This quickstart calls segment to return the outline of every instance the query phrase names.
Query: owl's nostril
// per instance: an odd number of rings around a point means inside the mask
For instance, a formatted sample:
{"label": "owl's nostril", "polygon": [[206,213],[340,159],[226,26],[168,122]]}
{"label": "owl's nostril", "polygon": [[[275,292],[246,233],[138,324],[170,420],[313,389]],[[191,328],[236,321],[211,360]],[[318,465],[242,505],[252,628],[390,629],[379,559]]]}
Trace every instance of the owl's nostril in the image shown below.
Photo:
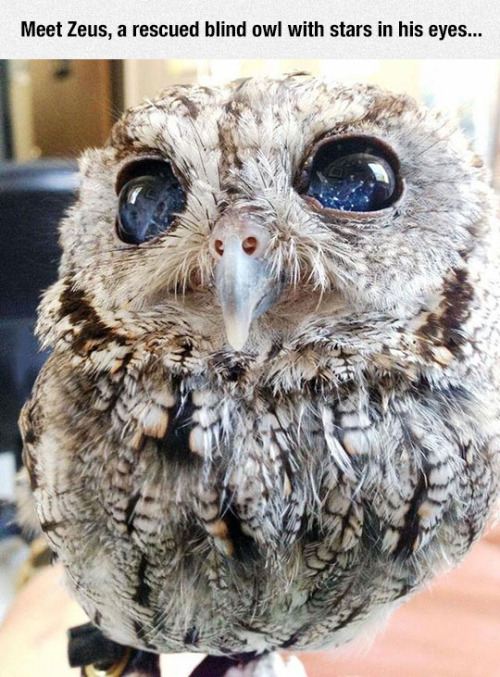
{"label": "owl's nostril", "polygon": [[243,250],[249,255],[250,255],[254,254],[257,249],[258,245],[258,241],[256,237],[252,236],[248,237],[243,241],[242,246]]}
{"label": "owl's nostril", "polygon": [[[259,241],[255,236],[250,236],[241,241],[241,246],[243,250],[247,255],[251,256],[256,253],[259,246]],[[222,257],[224,253],[224,241],[221,239],[215,239],[213,242],[213,246],[215,251],[218,256]]]}
{"label": "owl's nostril", "polygon": [[209,249],[215,260],[219,261],[223,258],[242,258],[240,260],[259,259],[265,256],[270,239],[269,233],[259,224],[254,222],[249,218],[227,218],[223,216],[215,226],[212,231],[209,242]]}

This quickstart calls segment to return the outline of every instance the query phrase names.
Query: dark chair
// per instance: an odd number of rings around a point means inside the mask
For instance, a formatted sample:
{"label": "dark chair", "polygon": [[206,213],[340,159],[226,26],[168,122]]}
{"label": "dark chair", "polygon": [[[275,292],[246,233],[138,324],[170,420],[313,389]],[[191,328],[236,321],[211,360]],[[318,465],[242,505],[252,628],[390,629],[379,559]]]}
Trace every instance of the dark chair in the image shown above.
{"label": "dark chair", "polygon": [[0,427],[0,452],[8,450],[16,452],[16,461],[20,464],[20,441],[17,423],[20,408],[28,395],[46,355],[40,353],[33,332],[36,316],[36,309],[42,292],[56,279],[59,257],[57,225],[62,215],[75,200],[78,187],[76,162],[58,160],[45,160],[24,164],[0,164]]}

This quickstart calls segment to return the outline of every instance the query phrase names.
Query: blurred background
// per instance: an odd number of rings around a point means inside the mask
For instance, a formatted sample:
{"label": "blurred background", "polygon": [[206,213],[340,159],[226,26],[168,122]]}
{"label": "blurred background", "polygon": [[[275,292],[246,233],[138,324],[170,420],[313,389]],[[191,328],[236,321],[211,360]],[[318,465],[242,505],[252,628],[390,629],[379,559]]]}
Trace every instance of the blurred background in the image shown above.
{"label": "blurred background", "polygon": [[[168,84],[197,82],[210,85],[250,75],[277,74],[299,70],[326,75],[344,83],[371,82],[394,91],[408,93],[425,104],[452,112],[490,168],[493,187],[500,188],[500,61],[488,60],[168,60],[0,60],[0,228],[2,233],[0,261],[0,620],[14,596],[21,563],[26,559],[27,550],[13,521],[14,475],[20,464],[21,449],[17,423],[19,411],[46,356],[39,353],[33,332],[39,295],[56,279],[58,266],[57,223],[78,192],[76,158],[87,146],[102,146],[120,113]],[[424,615],[432,619],[432,609],[441,598],[434,595],[412,625],[407,616],[393,628],[394,646],[406,636],[410,649],[395,651],[385,644],[375,656],[373,671],[359,670],[358,675],[463,675],[500,675],[500,648],[493,655],[491,673],[485,662],[490,646],[498,646],[500,595],[500,540],[495,546],[498,590],[490,585],[491,566],[481,570],[479,588],[476,570],[472,575],[474,579],[473,597],[467,598],[467,581],[457,580],[457,593],[443,597],[444,609],[434,609],[436,628],[447,618],[446,626],[463,613],[468,619],[459,643],[436,633],[435,659],[439,654],[443,671],[435,662],[412,671],[407,665],[407,655],[417,636],[433,626],[422,622]],[[473,669],[469,659],[472,650],[460,657],[475,630],[491,642],[484,647],[474,639],[478,652],[485,651]],[[394,672],[376,661],[378,655],[395,659]],[[478,625],[471,625],[470,608],[479,600]],[[432,641],[428,634],[420,638],[428,657]],[[327,658],[324,670],[311,671],[310,675],[332,675]],[[496,626],[487,621],[496,604]],[[459,657],[464,664],[464,672],[452,663]]]}

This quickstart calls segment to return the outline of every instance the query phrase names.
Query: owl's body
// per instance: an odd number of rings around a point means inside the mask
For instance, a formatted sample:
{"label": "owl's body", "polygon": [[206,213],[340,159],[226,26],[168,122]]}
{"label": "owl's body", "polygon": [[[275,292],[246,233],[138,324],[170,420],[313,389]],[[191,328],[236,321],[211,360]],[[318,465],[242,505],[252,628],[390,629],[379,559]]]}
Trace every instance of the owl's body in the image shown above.
{"label": "owl's body", "polygon": [[[61,226],[63,253],[60,280],[44,295],[39,330],[52,351],[23,414],[25,456],[42,528],[67,570],[71,587],[94,623],[117,642],[154,651],[248,652],[282,647],[300,650],[345,642],[379,619],[435,574],[459,561],[485,526],[498,492],[500,456],[500,399],[495,365],[499,357],[498,246],[491,198],[479,163],[453,126],[408,100],[370,87],[343,88],[301,75],[273,80],[250,80],[215,89],[175,87],[123,116],[106,148],[83,157],[81,198]],[[366,213],[325,209],[300,188],[318,143],[355,135],[397,154],[400,190],[394,204]],[[233,350],[224,331],[216,268],[225,259],[212,234],[249,227],[267,244],[261,258],[276,290],[269,308],[254,320],[242,345]],[[130,163],[142,158],[170,161],[186,193],[186,206],[166,232],[140,245],[117,241],[115,181]]]}

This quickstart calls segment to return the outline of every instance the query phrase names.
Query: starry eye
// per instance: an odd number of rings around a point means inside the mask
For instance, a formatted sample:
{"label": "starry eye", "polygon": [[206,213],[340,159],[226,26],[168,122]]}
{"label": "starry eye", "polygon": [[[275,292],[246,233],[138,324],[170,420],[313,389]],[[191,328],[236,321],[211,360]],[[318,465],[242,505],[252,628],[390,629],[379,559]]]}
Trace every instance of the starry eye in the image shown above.
{"label": "starry eye", "polygon": [[394,153],[385,145],[369,137],[357,137],[332,140],[322,144],[315,153],[310,167],[307,194],[321,204],[324,208],[350,212],[374,212],[385,208],[394,203],[401,193],[401,182],[398,175],[399,163]]}
{"label": "starry eye", "polygon": [[117,230],[118,235],[122,241],[132,244],[140,244],[153,239],[168,230],[177,214],[183,211],[186,201],[186,195],[179,181],[174,174],[170,165],[160,160],[140,160],[126,167],[119,177],[117,189],[119,194],[118,205]]}

